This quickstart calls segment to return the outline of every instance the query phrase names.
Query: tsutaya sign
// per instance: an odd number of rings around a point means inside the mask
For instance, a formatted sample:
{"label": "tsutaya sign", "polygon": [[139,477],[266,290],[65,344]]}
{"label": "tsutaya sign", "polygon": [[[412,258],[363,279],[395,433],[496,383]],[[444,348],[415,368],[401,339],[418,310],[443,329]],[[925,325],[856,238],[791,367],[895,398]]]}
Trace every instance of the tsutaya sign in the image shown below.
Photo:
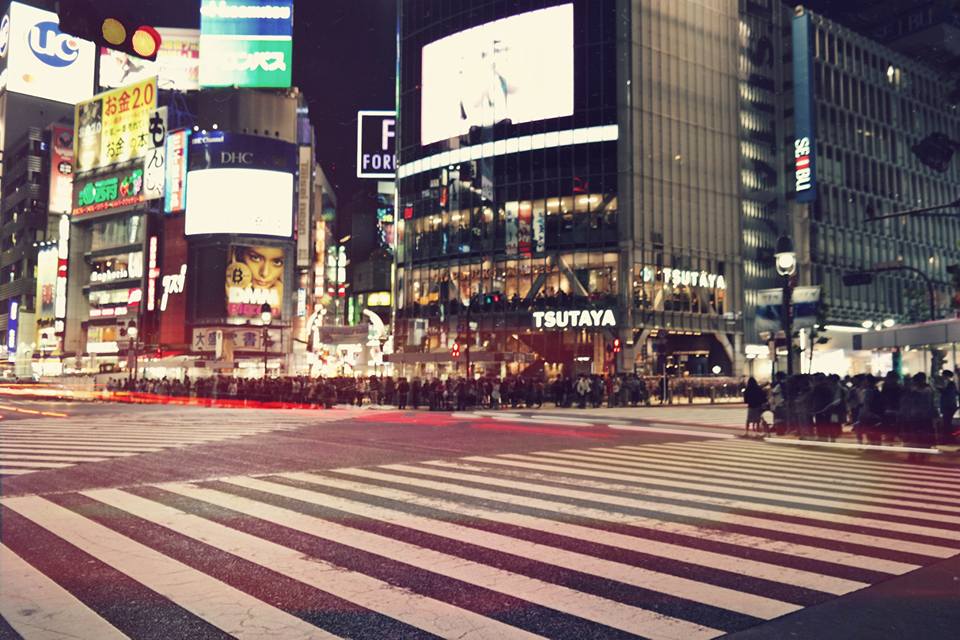
{"label": "tsutaya sign", "polygon": [[651,267],[644,267],[642,274],[645,283],[661,280],[667,286],[677,286],[698,287],[724,290],[728,287],[724,276],[705,272],[676,269],[665,267],[659,271]]}
{"label": "tsutaya sign", "polygon": [[599,328],[616,327],[616,318],[613,309],[599,309],[597,310],[563,310],[537,311],[533,312],[534,327],[538,329],[567,328]]}

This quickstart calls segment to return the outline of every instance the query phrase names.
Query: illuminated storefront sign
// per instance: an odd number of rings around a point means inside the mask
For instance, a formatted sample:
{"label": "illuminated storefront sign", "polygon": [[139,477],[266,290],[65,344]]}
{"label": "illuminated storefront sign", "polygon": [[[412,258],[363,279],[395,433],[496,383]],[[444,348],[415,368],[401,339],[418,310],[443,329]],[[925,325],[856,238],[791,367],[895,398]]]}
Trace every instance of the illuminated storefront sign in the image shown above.
{"label": "illuminated storefront sign", "polygon": [[145,60],[131,56],[124,52],[113,49],[100,48],[99,85],[105,88],[114,88],[145,80],[153,76],[158,76],[158,88],[167,90],[186,91],[199,89],[200,43],[200,31],[195,29],[176,29],[160,27],[156,29],[161,34],[161,42],[156,61]]}
{"label": "illuminated storefront sign", "polygon": [[815,113],[813,82],[812,29],[809,13],[800,8],[792,20],[792,39],[794,106],[794,121],[795,139],[793,149],[796,201],[803,203],[813,202],[816,198],[816,168]]}
{"label": "illuminated storefront sign", "polygon": [[564,310],[536,311],[532,313],[535,328],[539,329],[590,328],[611,328],[617,326],[616,318],[613,309],[600,309],[598,310]]}
{"label": "illuminated storefront sign", "polygon": [[128,160],[141,158],[156,146],[153,136],[156,129],[157,93],[156,77],[142,82],[99,94],[89,101],[78,103],[75,108],[75,154],[76,170],[81,172]]}
{"label": "illuminated storefront sign", "polygon": [[94,88],[95,47],[91,42],[63,33],[59,28],[59,18],[57,14],[18,2],[12,2],[0,25],[0,58],[5,58],[6,90],[18,93],[70,104],[89,98]]}
{"label": "illuminated storefront sign", "polygon": [[124,171],[108,177],[92,177],[77,181],[75,192],[75,205],[73,209],[73,215],[82,215],[140,203],[145,200],[143,170],[138,168]]}
{"label": "illuminated storefront sign", "polygon": [[70,216],[62,215],[59,224],[59,237],[57,247],[57,267],[54,314],[56,319],[55,324],[56,332],[61,335],[64,331],[65,327],[67,292],[68,262],[69,258],[70,223]]}
{"label": "illuminated storefront sign", "polygon": [[51,133],[50,184],[48,207],[49,213],[70,213],[73,183],[73,168],[74,152],[73,131],[71,127],[54,125],[50,129]]}
{"label": "illuminated storefront sign", "polygon": [[18,337],[19,309],[19,301],[15,299],[11,299],[9,305],[7,328],[7,340],[8,360],[13,363],[16,358]]}
{"label": "illuminated storefront sign", "polygon": [[689,287],[696,287],[725,290],[728,286],[724,276],[703,271],[695,271],[667,268],[658,270],[651,267],[644,267],[642,271],[643,283],[662,282],[665,286],[674,287],[684,286]]}
{"label": "illuminated storefront sign", "polygon": [[392,303],[392,298],[391,293],[387,291],[377,292],[368,294],[366,303],[368,307],[390,307]]}

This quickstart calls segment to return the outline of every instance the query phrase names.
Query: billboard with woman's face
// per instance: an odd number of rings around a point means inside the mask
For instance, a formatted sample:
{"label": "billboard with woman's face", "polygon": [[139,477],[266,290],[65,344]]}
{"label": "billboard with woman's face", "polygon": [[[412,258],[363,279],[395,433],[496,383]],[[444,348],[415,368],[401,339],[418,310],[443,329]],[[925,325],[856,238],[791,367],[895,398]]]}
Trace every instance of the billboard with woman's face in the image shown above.
{"label": "billboard with woman's face", "polygon": [[270,305],[274,320],[282,320],[284,281],[286,266],[286,252],[284,247],[268,246],[231,245],[228,251],[225,284],[226,316],[231,320],[260,319],[262,305],[266,303]]}

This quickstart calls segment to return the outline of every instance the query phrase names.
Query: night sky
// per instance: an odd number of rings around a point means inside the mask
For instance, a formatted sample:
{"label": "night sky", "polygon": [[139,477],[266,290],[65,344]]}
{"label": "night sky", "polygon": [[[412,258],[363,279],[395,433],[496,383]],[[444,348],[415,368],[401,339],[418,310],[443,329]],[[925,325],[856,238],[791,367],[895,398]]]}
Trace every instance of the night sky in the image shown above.
{"label": "night sky", "polygon": [[[311,117],[316,128],[319,161],[333,184],[341,205],[359,191],[374,192],[376,181],[355,179],[356,111],[363,109],[392,109],[395,96],[396,0],[295,0],[295,22],[293,81],[305,94],[310,104]],[[158,26],[199,28],[199,0],[114,0],[135,7],[146,23]],[[24,0],[30,4],[43,5],[44,1]]]}

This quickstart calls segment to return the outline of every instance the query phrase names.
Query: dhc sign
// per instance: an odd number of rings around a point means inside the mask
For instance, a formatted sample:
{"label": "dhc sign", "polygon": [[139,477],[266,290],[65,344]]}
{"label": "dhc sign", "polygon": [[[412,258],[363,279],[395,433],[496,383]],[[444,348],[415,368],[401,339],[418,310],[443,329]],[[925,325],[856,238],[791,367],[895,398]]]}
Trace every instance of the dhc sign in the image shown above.
{"label": "dhc sign", "polygon": [[542,329],[612,328],[617,326],[615,315],[613,309],[601,309],[597,310],[564,310],[536,311],[532,314],[535,328]]}

